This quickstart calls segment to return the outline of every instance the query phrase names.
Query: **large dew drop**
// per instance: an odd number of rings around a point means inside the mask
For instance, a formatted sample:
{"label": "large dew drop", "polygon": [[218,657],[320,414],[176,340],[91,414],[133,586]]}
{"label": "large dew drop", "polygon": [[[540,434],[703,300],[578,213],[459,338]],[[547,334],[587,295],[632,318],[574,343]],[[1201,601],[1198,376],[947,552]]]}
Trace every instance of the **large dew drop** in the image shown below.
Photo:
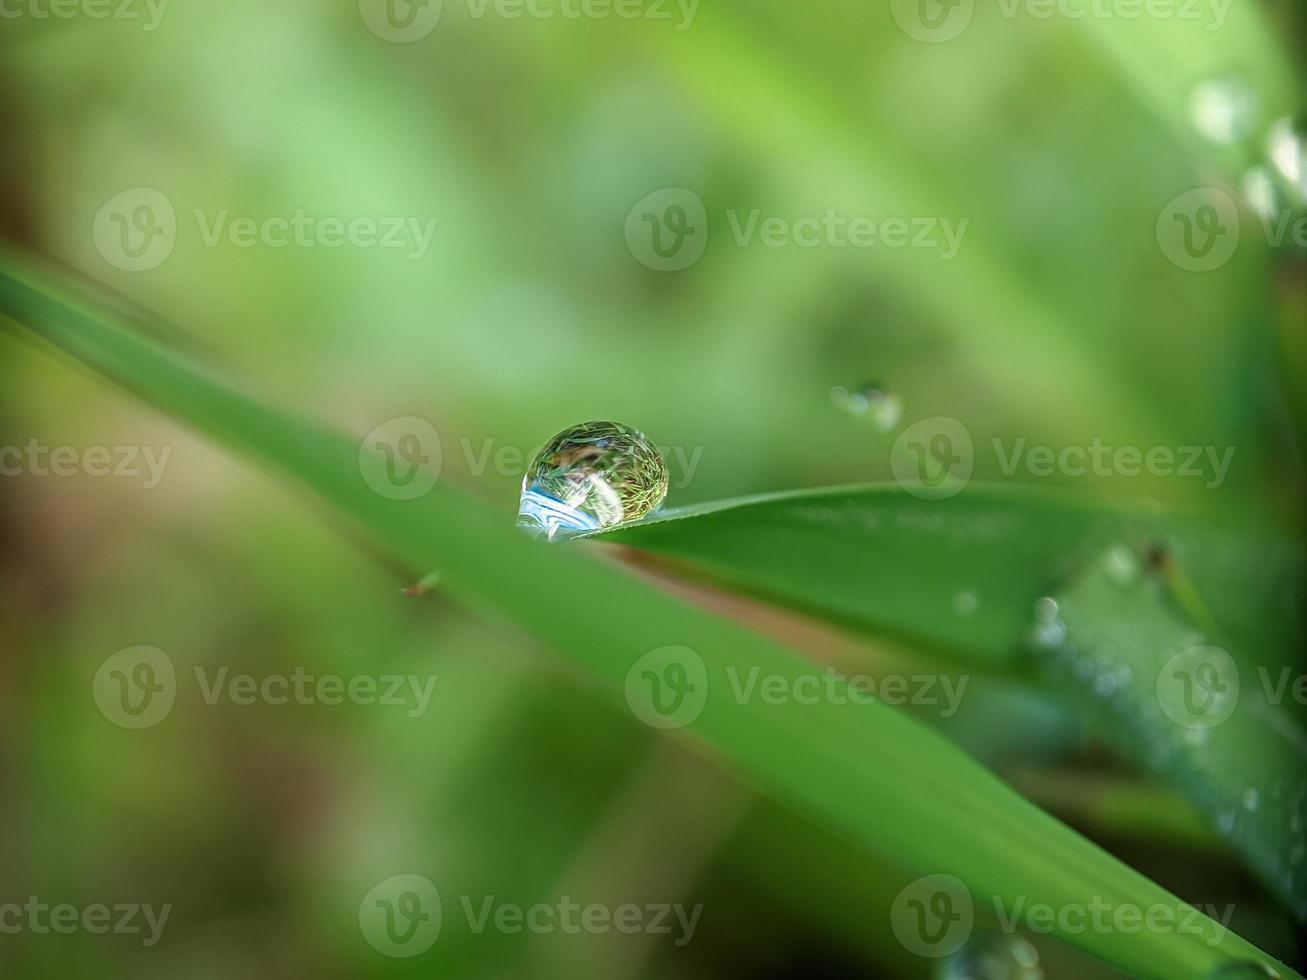
{"label": "large dew drop", "polygon": [[937,974],[939,980],[1043,980],[1044,975],[1037,951],[1029,942],[1020,936],[989,934],[975,937],[958,953],[943,963]]}
{"label": "large dew drop", "polygon": [[662,454],[641,432],[629,426],[609,421],[596,421],[573,426],[555,435],[533,459],[524,477],[517,524],[552,539],[561,532],[576,533],[600,529],[640,519],[657,509],[667,494],[669,476]]}

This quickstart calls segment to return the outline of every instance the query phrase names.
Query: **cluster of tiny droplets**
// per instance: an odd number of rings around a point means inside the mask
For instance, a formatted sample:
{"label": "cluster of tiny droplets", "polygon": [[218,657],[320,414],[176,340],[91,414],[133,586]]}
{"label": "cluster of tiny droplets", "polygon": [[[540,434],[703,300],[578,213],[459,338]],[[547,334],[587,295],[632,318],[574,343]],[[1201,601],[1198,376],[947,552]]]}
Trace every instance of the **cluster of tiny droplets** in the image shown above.
{"label": "cluster of tiny droplets", "polygon": [[593,517],[601,527],[637,520],[651,513],[661,504],[667,493],[669,478],[666,465],[660,452],[641,432],[624,424],[608,421],[594,421],[571,427],[553,437],[534,459],[524,478],[522,490],[539,492]]}
{"label": "cluster of tiny droplets", "polygon": [[1245,204],[1257,213],[1268,217],[1280,211],[1298,210],[1307,205],[1307,116],[1284,116],[1261,129],[1261,112],[1256,94],[1249,82],[1240,75],[1225,75],[1202,81],[1191,92],[1190,109],[1193,125],[1204,138],[1215,144],[1244,147],[1250,163],[1238,185]]}

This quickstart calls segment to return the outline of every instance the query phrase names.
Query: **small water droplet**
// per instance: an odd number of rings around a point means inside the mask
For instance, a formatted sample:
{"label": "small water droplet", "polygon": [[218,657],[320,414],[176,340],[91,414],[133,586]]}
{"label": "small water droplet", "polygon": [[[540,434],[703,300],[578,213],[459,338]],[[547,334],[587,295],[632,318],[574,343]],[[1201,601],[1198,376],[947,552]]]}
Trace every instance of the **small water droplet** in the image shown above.
{"label": "small water droplet", "polygon": [[1115,674],[1109,671],[1101,673],[1096,677],[1094,684],[1094,689],[1096,694],[1101,697],[1110,697],[1117,689],[1118,680]]}
{"label": "small water droplet", "polygon": [[982,934],[974,937],[955,955],[942,963],[936,974],[939,980],[1043,980],[1044,975],[1037,951],[1031,943],[1023,937],[1014,935]]}
{"label": "small water droplet", "polygon": [[1255,811],[1259,804],[1260,798],[1260,794],[1257,788],[1249,786],[1245,791],[1243,798],[1243,805],[1246,810],[1251,811]]}
{"label": "small water droplet", "polygon": [[637,520],[651,513],[661,504],[668,490],[668,471],[660,451],[638,430],[620,423],[597,421],[571,427],[555,435],[533,459],[523,479],[518,525],[553,539],[556,535],[593,530]]}
{"label": "small water droplet", "polygon": [[1035,604],[1035,615],[1037,620],[1041,622],[1048,622],[1054,620],[1057,616],[1059,611],[1059,607],[1056,599],[1046,596],[1037,600]]}
{"label": "small water droplet", "polygon": [[969,618],[975,614],[979,606],[979,602],[975,594],[969,591],[962,591],[955,596],[953,606],[955,613],[959,616],[965,618]]}
{"label": "small water droplet", "polygon": [[1280,974],[1276,971],[1262,964],[1251,961],[1232,961],[1217,968],[1208,974],[1207,980],[1269,980],[1279,980]]}
{"label": "small water droplet", "polygon": [[1192,120],[1199,133],[1213,143],[1227,145],[1235,143],[1245,138],[1251,130],[1256,112],[1256,97],[1246,80],[1236,75],[1227,75],[1206,80],[1193,88],[1190,98],[1190,111]]}
{"label": "small water droplet", "polygon": [[903,407],[902,400],[896,395],[889,392],[878,382],[866,382],[851,391],[841,386],[831,389],[831,399],[834,404],[853,415],[866,418],[881,432],[889,431],[896,427],[902,416]]}
{"label": "small water droplet", "polygon": [[1254,166],[1245,172],[1240,182],[1242,195],[1249,208],[1264,218],[1272,218],[1284,209],[1284,203],[1279,189],[1271,172],[1265,166]]}
{"label": "small water droplet", "polygon": [[1276,171],[1299,203],[1307,201],[1307,119],[1286,117],[1272,124],[1268,134],[1266,151]]}
{"label": "small water droplet", "polygon": [[1054,619],[1050,621],[1038,622],[1032,628],[1030,634],[1030,644],[1038,650],[1049,651],[1055,651],[1062,647],[1067,635],[1067,628],[1061,620]]}
{"label": "small water droplet", "polygon": [[1235,811],[1225,811],[1218,816],[1218,830],[1224,835],[1230,835],[1234,830],[1236,825],[1237,817]]}
{"label": "small water droplet", "polygon": [[1140,572],[1140,563],[1136,554],[1130,549],[1123,545],[1114,545],[1107,552],[1104,558],[1104,568],[1109,578],[1119,586],[1125,587],[1134,584],[1138,579]]}

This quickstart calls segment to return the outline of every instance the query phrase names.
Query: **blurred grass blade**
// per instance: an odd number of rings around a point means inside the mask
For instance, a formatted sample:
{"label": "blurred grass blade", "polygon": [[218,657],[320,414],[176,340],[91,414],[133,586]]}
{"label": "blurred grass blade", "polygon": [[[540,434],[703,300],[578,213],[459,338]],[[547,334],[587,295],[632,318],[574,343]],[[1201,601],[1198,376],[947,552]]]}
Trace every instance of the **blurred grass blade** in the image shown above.
{"label": "blurred grass blade", "polygon": [[[129,329],[71,301],[12,259],[0,264],[0,313],[170,413],[242,452],[292,475],[340,508],[401,560],[442,569],[447,591],[481,610],[507,617],[566,656],[613,698],[666,721],[636,685],[650,652],[670,646],[692,650],[672,653],[690,670],[702,663],[701,681],[680,691],[698,714],[684,726],[772,796],[843,834],[853,844],[917,870],[957,874],[985,906],[996,902],[1012,915],[1036,901],[1078,909],[1093,901],[1140,909],[1161,905],[1187,916],[1183,903],[1017,795],[943,738],[903,714],[881,706],[775,705],[735,697],[728,672],[755,668],[794,683],[808,668],[790,652],[749,632],[668,599],[580,553],[528,540],[513,529],[511,514],[493,512],[440,484],[416,501],[393,501],[370,490],[359,470],[359,445],[246,398]],[[1231,958],[1275,962],[1201,915],[1202,935],[1179,931],[1130,934],[1080,929],[1065,939],[1142,978],[1202,977]]]}

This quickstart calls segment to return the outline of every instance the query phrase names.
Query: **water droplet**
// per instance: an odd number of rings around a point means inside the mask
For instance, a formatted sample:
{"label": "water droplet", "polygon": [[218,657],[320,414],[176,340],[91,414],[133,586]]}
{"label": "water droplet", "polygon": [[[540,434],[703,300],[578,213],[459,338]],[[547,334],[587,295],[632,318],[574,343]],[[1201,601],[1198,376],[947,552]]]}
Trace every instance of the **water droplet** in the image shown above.
{"label": "water droplet", "polygon": [[1102,697],[1109,697],[1116,691],[1118,682],[1117,676],[1113,672],[1104,672],[1099,674],[1094,683],[1094,689],[1096,694]]}
{"label": "water droplet", "polygon": [[1231,834],[1235,828],[1237,817],[1235,811],[1226,811],[1219,815],[1218,820],[1218,829],[1222,834],[1227,835]]}
{"label": "water droplet", "polygon": [[1044,975],[1037,951],[1029,941],[1020,936],[1012,935],[982,934],[973,938],[955,955],[942,963],[937,973],[938,980],[1043,980]]}
{"label": "water droplet", "polygon": [[831,390],[831,400],[837,406],[854,415],[867,418],[880,432],[888,431],[893,429],[901,419],[903,407],[902,401],[898,396],[888,392],[878,382],[867,382],[851,391],[841,387],[836,387]]}
{"label": "water droplet", "polygon": [[1244,79],[1234,74],[1207,80],[1195,86],[1190,95],[1190,111],[1192,120],[1199,133],[1211,142],[1224,145],[1233,144],[1245,138],[1251,130],[1256,112],[1256,96]]}
{"label": "water droplet", "polygon": [[1037,649],[1047,651],[1055,651],[1062,647],[1067,635],[1067,628],[1061,620],[1054,619],[1050,621],[1038,622],[1032,627],[1029,638],[1031,645]]}
{"label": "water droplet", "polygon": [[1269,967],[1252,961],[1233,961],[1217,968],[1209,974],[1207,980],[1269,980],[1279,980],[1280,974]]}
{"label": "water droplet", "polygon": [[1307,119],[1286,117],[1273,124],[1269,132],[1266,150],[1271,161],[1281,178],[1295,195],[1296,201],[1307,202]]}
{"label": "water droplet", "polygon": [[962,591],[955,596],[953,606],[955,613],[959,616],[965,618],[969,618],[974,615],[978,608],[979,602],[975,594],[969,591]]}
{"label": "water droplet", "polygon": [[1138,579],[1140,571],[1140,564],[1137,555],[1130,549],[1123,545],[1115,545],[1106,552],[1104,559],[1104,568],[1109,578],[1116,584],[1123,587],[1134,584]]}
{"label": "water droplet", "polygon": [[553,539],[559,532],[583,532],[637,520],[656,510],[667,493],[669,475],[662,455],[639,430],[619,423],[599,421],[574,426],[556,434],[532,461],[524,477],[517,524]]}
{"label": "water droplet", "polygon": [[1260,798],[1260,794],[1257,788],[1249,786],[1245,791],[1243,798],[1243,805],[1246,810],[1251,811],[1255,811],[1259,804]]}
{"label": "water droplet", "polygon": [[1241,180],[1241,190],[1246,203],[1253,211],[1264,218],[1272,218],[1284,209],[1284,203],[1279,189],[1271,172],[1265,166],[1254,166],[1245,172]]}

